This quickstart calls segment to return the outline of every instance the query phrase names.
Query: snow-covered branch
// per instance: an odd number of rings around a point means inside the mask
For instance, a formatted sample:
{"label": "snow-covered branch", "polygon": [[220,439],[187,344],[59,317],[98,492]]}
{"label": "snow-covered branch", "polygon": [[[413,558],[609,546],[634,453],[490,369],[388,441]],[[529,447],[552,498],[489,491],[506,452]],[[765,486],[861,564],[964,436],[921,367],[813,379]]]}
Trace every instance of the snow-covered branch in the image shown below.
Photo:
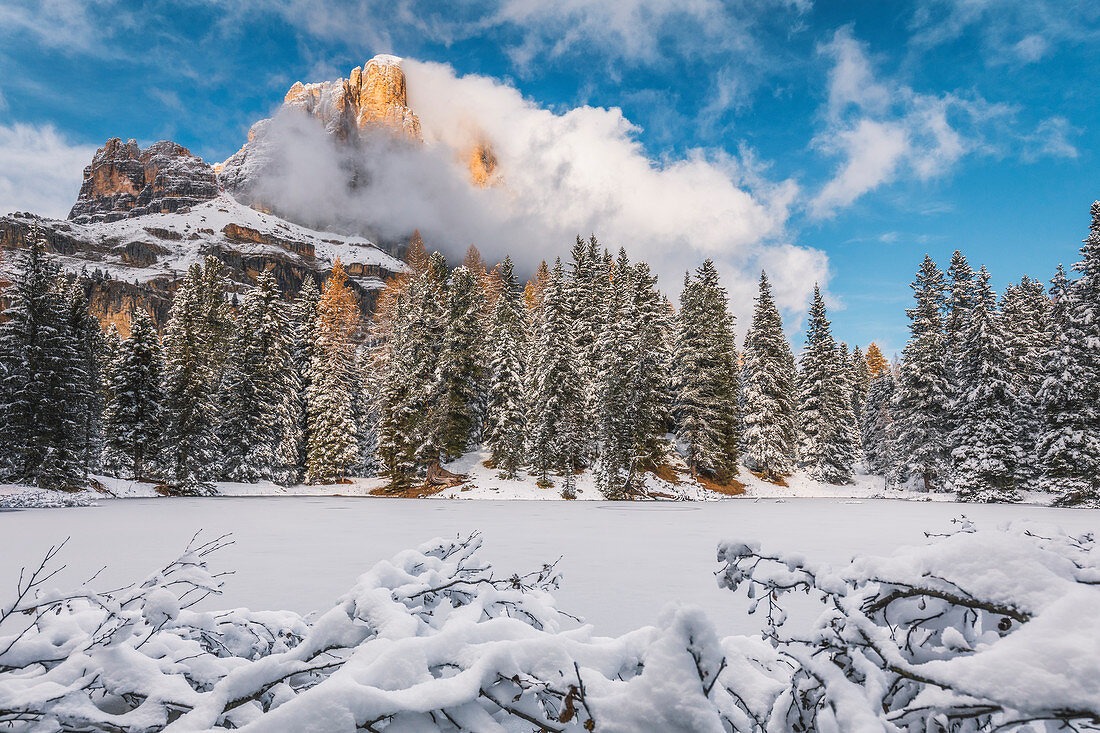
{"label": "snow-covered branch", "polygon": [[[1024,524],[1000,530],[978,529],[964,519],[958,532],[932,537],[932,543],[884,557],[858,557],[840,569],[813,564],[798,556],[763,553],[756,544],[737,542],[721,544],[719,583],[733,591],[745,585],[750,596],[769,600],[768,635],[794,670],[786,690],[776,700],[772,718],[794,730],[971,731],[1002,730],[1100,730],[1100,592],[1096,587],[1100,561],[1091,536],[1071,537],[1059,532],[1041,533]],[[785,616],[774,611],[784,594],[803,591],[820,602],[825,609],[808,634],[785,635]]]}
{"label": "snow-covered branch", "polygon": [[[657,624],[614,638],[601,637],[556,607],[550,592],[561,580],[553,563],[526,574],[499,577],[479,558],[480,536],[434,541],[376,564],[332,608],[306,617],[292,612],[199,611],[198,600],[220,592],[222,577],[207,562],[229,539],[193,540],[181,556],[139,583],[106,592],[93,590],[89,580],[70,593],[50,588],[61,547],[51,549],[40,566],[19,578],[14,601],[0,604],[0,722],[15,730],[215,730],[246,727],[265,730],[472,731],[690,731],[694,732],[1100,730],[1100,558],[1091,539],[1021,526],[981,531],[965,522],[960,530],[887,557],[862,557],[836,568],[796,556],[764,552],[753,542],[721,544],[719,583],[765,603],[769,621],[762,637],[721,637],[697,608],[669,608]],[[809,594],[824,610],[808,632],[791,633],[783,604],[791,593]]]}

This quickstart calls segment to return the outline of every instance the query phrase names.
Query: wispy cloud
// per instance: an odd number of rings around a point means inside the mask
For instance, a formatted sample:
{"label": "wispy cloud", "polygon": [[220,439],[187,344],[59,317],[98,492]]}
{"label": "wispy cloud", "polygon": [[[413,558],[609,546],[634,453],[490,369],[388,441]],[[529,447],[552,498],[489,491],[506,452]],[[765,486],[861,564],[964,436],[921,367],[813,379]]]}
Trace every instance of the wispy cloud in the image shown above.
{"label": "wispy cloud", "polygon": [[851,205],[863,195],[904,176],[925,182],[951,173],[963,158],[974,155],[1002,155],[1007,141],[1020,142],[1014,119],[1018,110],[1013,105],[991,102],[974,93],[966,95],[956,92],[924,93],[875,69],[866,44],[854,37],[850,26],[837,30],[830,42],[819,47],[819,53],[831,62],[828,78],[828,101],[822,113],[823,126],[812,142],[815,148],[840,160],[833,174],[809,203],[812,215],[819,218],[831,217],[838,209]]}
{"label": "wispy cloud", "polygon": [[1065,45],[1073,45],[1100,38],[1100,6],[1092,0],[919,0],[909,22],[912,33],[910,43],[918,53],[958,40],[971,31],[976,33],[987,64],[994,66],[1010,63],[1025,64],[1038,62]]}

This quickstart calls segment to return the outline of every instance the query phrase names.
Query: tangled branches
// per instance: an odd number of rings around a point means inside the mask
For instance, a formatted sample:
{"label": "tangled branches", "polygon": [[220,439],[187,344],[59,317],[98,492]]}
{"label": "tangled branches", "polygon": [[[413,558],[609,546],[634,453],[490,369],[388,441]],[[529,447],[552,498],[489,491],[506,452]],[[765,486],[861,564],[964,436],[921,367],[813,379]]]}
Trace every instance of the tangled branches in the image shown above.
{"label": "tangled branches", "polygon": [[[785,690],[777,697],[770,717],[773,728],[793,730],[927,731],[1100,730],[1100,558],[1091,536],[1071,537],[1057,532],[1041,533],[1021,524],[1002,530],[979,530],[963,518],[959,531],[934,537],[930,545],[905,549],[889,557],[862,557],[839,569],[812,564],[798,556],[764,553],[753,543],[725,543],[719,547],[719,584],[734,591],[743,586],[756,603],[766,600],[768,617],[764,633],[793,670]],[[821,604],[825,610],[808,634],[787,634],[781,598],[793,592],[805,593]]]}

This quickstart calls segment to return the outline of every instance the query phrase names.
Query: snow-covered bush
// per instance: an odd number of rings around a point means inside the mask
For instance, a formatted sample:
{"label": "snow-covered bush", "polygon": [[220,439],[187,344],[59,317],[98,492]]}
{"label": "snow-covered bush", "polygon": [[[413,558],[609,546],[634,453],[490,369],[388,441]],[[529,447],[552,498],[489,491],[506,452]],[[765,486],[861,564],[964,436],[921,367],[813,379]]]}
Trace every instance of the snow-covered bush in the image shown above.
{"label": "snow-covered bush", "polygon": [[[437,540],[374,565],[330,610],[304,617],[292,612],[198,611],[195,605],[221,588],[222,576],[208,568],[208,557],[229,540],[193,541],[182,556],[138,584],[107,592],[92,591],[90,582],[67,594],[50,589],[60,548],[52,549],[37,569],[20,577],[15,600],[0,607],[0,728],[27,731],[271,730],[276,731],[552,731],[667,732],[1090,730],[1100,729],[1100,575],[1092,540],[1016,529],[978,531],[966,523],[962,530],[887,558],[859,558],[836,570],[791,556],[769,555],[748,543],[721,544],[719,582],[735,590],[743,586],[768,610],[764,637],[720,637],[698,609],[669,608],[657,624],[614,638],[600,637],[555,606],[550,592],[560,580],[553,564],[523,576],[499,577],[477,555],[481,539]],[[807,636],[787,637],[780,601],[790,591],[804,591],[824,603],[825,611]]]}
{"label": "snow-covered bush", "polygon": [[332,609],[306,619],[294,613],[203,612],[192,609],[197,601],[218,591],[222,580],[207,567],[207,555],[225,544],[223,539],[190,546],[182,556],[138,585],[103,594],[83,586],[72,594],[46,590],[57,549],[36,572],[20,579],[18,598],[0,612],[0,721],[20,730],[209,730],[247,726],[267,730],[503,731],[507,730],[696,731],[749,730],[753,722],[726,687],[756,690],[749,702],[774,697],[783,682],[762,674],[739,648],[774,657],[767,645],[746,640],[720,642],[712,625],[696,610],[671,610],[661,623],[614,639],[600,638],[555,607],[548,591],[559,582],[553,564],[523,576],[498,578],[475,555],[481,540],[476,535],[461,541],[436,541],[377,564]]}
{"label": "snow-covered bush", "polygon": [[[1000,530],[978,529],[963,517],[955,533],[930,536],[933,541],[920,548],[907,548],[887,557],[859,557],[839,569],[811,563],[794,554],[765,554],[757,544],[729,542],[719,546],[719,584],[734,590],[744,585],[755,609],[765,610],[768,619],[764,633],[793,671],[770,716],[768,731],[1063,731],[1100,730],[1100,555],[1091,536],[1075,537],[1019,523]],[[779,600],[791,592],[803,592],[820,601],[824,610],[808,634],[786,634],[787,618]]]}
{"label": "snow-covered bush", "polygon": [[0,493],[0,510],[9,509],[57,508],[95,506],[95,494],[89,491],[74,493],[68,493],[54,490],[31,487],[9,485],[0,489],[7,488],[11,493]]}

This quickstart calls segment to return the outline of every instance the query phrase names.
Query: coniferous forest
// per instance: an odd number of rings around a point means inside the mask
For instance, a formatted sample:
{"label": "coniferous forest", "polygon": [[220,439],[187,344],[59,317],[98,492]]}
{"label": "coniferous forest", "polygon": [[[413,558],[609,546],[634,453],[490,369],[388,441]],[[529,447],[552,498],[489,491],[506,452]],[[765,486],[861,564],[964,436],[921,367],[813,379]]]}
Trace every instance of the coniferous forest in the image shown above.
{"label": "coniferous forest", "polygon": [[966,501],[1015,501],[1026,491],[1049,491],[1058,504],[1095,503],[1100,492],[1100,206],[1095,202],[1078,264],[1058,268],[1048,287],[1026,275],[996,294],[984,265],[975,269],[958,250],[944,269],[926,255],[913,280],[909,341],[894,364],[872,343],[864,350],[836,341],[822,294],[816,287],[795,355],[764,272],[742,341],[715,264],[708,260],[686,276],[677,304],[664,295],[648,265],[578,237],[567,262],[543,263],[524,285],[510,258],[489,267],[473,246],[458,267],[414,238],[406,254],[407,271],[386,284],[371,320],[364,319],[339,260],[323,283],[307,278],[297,293],[282,293],[270,273],[261,274],[243,297],[230,296],[222,263],[212,256],[190,268],[159,331],[147,312],[133,311],[129,337],[103,331],[89,310],[81,277],[60,272],[35,235],[6,296],[0,331],[0,481],[73,491],[97,473],[157,482],[176,494],[213,494],[215,482],[337,483],[350,476],[383,475],[393,493],[453,478],[445,466],[476,448],[487,450],[490,466],[504,478],[527,477],[571,499],[579,471],[591,468],[603,497],[622,500],[636,495],[641,475],[675,463],[694,476],[720,485],[735,481],[741,466],[774,483],[800,469],[817,481],[844,485],[858,470],[885,476],[886,482],[930,492],[954,491]]}

